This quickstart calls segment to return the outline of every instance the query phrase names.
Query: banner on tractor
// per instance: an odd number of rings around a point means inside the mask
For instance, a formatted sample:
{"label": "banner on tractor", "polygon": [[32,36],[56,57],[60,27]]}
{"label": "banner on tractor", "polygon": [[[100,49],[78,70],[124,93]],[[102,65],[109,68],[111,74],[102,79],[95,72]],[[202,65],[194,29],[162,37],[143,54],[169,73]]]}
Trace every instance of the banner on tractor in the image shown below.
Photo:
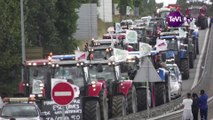
{"label": "banner on tractor", "polygon": [[123,50],[115,48],[113,50],[114,54],[114,58],[115,62],[119,62],[126,61],[128,55],[128,51],[127,50]]}
{"label": "banner on tractor", "polygon": [[126,43],[134,44],[138,43],[137,38],[138,40],[138,35],[136,31],[132,30],[126,30]]}
{"label": "banner on tractor", "polygon": [[122,29],[120,23],[115,23],[115,32],[118,33],[122,32]]}
{"label": "banner on tractor", "polygon": [[84,61],[87,60],[88,52],[77,51],[76,49],[75,54],[75,56],[76,60],[80,61]]}
{"label": "banner on tractor", "polygon": [[163,51],[167,50],[167,45],[168,47],[166,40],[162,39],[157,39],[156,42],[156,46],[155,44],[156,51]]}
{"label": "banner on tractor", "polygon": [[139,44],[139,50],[141,53],[142,58],[143,56],[147,56],[150,55],[152,48],[149,44],[141,42]]}

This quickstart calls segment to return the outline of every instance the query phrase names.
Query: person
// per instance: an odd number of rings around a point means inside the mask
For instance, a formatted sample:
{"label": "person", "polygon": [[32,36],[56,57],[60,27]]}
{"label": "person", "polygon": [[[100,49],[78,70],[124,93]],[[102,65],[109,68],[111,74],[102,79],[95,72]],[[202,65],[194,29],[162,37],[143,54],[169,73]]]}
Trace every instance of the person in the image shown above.
{"label": "person", "polygon": [[183,115],[182,120],[193,120],[192,108],[192,104],[193,102],[191,98],[191,93],[187,93],[187,98],[184,99],[182,103],[182,104],[184,108],[183,109]]}
{"label": "person", "polygon": [[201,90],[200,92],[200,96],[198,100],[199,107],[200,111],[200,114],[201,120],[207,120],[208,108],[207,102],[208,98],[208,97],[204,90]]}
{"label": "person", "polygon": [[199,104],[198,106],[198,95],[195,93],[193,93],[192,96],[193,103],[192,104],[192,112],[194,120],[198,120]]}
{"label": "person", "polygon": [[1,95],[0,97],[0,110],[2,108],[4,103],[3,102]]}

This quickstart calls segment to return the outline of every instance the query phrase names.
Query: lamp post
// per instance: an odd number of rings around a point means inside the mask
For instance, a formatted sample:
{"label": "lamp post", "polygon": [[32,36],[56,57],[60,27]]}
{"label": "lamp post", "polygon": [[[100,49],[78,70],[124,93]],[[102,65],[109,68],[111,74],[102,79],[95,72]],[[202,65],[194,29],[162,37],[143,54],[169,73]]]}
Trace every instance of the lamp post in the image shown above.
{"label": "lamp post", "polygon": [[[24,17],[23,4],[23,0],[20,0],[20,5],[21,19],[21,43],[22,47],[21,45],[22,49],[22,63],[23,65],[26,59],[25,52],[25,42],[24,27]],[[22,72],[21,73],[22,81],[24,78],[24,73],[23,75],[24,71],[22,67]]]}

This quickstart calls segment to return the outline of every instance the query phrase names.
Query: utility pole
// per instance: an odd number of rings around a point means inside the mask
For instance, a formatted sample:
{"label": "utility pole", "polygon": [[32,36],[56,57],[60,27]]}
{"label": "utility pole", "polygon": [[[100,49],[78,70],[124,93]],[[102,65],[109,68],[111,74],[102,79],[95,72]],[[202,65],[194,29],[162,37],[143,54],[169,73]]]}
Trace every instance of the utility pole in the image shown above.
{"label": "utility pole", "polygon": [[[21,40],[22,44],[21,42],[22,46],[22,64],[24,64],[26,59],[25,50],[25,42],[24,27],[24,15],[23,4],[23,0],[20,0],[20,6],[21,10],[20,8],[21,14]],[[24,78],[24,71],[22,67],[22,70],[21,75],[23,81]]]}

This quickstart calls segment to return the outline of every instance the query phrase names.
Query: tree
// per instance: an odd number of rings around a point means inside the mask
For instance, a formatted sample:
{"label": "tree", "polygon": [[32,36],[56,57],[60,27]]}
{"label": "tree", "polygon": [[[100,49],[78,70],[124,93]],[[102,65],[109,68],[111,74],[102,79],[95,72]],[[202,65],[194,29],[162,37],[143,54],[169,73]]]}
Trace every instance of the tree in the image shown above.
{"label": "tree", "polygon": [[56,26],[55,28],[55,23],[57,16],[58,18],[58,13],[56,10],[55,3],[56,5],[57,0],[41,0],[43,1],[37,0],[26,0],[25,5],[25,18],[26,18],[25,22],[26,32],[26,38],[27,44],[28,46],[41,47],[44,49],[44,53],[52,52],[56,53],[60,53],[63,51],[61,46],[62,42],[59,38],[58,32]]}
{"label": "tree", "polygon": [[77,23],[78,16],[75,9],[80,7],[80,3],[79,5],[78,0],[58,0],[56,3],[56,9],[59,15],[58,16],[56,20],[56,21],[55,25],[58,31],[59,37],[62,42],[61,47],[62,45],[63,51],[63,52],[68,53],[72,51],[76,48],[77,45],[75,39],[73,37],[73,33],[77,32],[76,31],[77,26],[76,21]]}
{"label": "tree", "polygon": [[1,86],[0,87],[0,91],[5,91],[12,92],[16,90],[14,86],[12,87],[10,86],[15,85],[20,79],[20,74],[21,68],[20,70],[21,62],[21,49],[20,30],[20,12],[19,1],[0,0],[0,56],[1,54],[0,61],[0,82]]}

